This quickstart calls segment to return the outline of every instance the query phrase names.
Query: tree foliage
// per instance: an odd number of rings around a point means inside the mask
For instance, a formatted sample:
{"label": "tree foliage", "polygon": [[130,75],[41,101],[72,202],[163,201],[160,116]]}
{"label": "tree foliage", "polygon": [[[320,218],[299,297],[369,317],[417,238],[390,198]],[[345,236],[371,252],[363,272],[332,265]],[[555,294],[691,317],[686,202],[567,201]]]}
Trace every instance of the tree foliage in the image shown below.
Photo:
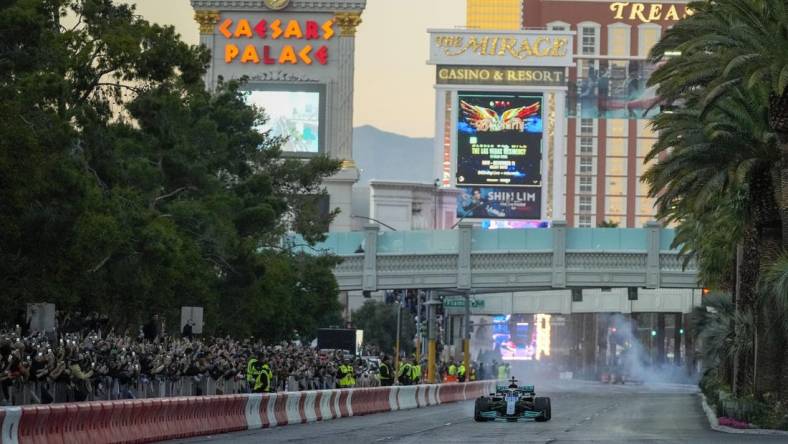
{"label": "tree foliage", "polygon": [[[355,327],[364,331],[364,339],[365,343],[376,345],[385,353],[394,354],[395,350],[397,325],[397,310],[398,304],[387,304],[377,301],[365,301],[362,307],[352,313],[352,317]],[[400,348],[402,352],[409,353],[414,352],[414,339],[416,334],[414,317],[408,310],[402,309],[401,322]]]}
{"label": "tree foliage", "polygon": [[9,310],[20,310],[26,302],[53,301],[59,309],[108,312],[115,320],[132,326],[154,312],[167,313],[174,324],[181,305],[201,305],[207,307],[207,324],[214,332],[262,335],[273,340],[290,336],[296,329],[313,330],[321,317],[338,311],[331,258],[298,256],[278,248],[280,236],[293,229],[310,241],[320,240],[334,214],[320,216],[315,204],[325,193],[320,181],[338,170],[338,162],[320,156],[307,162],[281,158],[280,141],[253,129],[265,119],[263,111],[246,105],[238,82],[223,83],[213,92],[207,92],[202,79],[211,56],[204,47],[185,45],[172,28],[151,24],[140,18],[131,6],[114,4],[111,0],[18,0],[0,3],[0,155],[0,303]]}
{"label": "tree foliage", "polygon": [[646,160],[661,159],[643,175],[662,218],[677,225],[676,246],[699,263],[701,285],[729,292],[726,306],[719,300],[707,301],[711,310],[702,314],[704,320],[700,335],[707,352],[707,363],[725,368],[718,369],[736,394],[774,392],[788,398],[788,379],[778,377],[788,365],[785,343],[787,330],[777,327],[786,313],[773,304],[774,288],[763,284],[764,271],[773,265],[788,240],[788,121],[788,12],[785,0],[717,0],[692,2],[689,6],[695,13],[667,31],[649,58],[660,66],[650,79],[663,101],[675,106],[659,115],[652,124],[660,136]]}

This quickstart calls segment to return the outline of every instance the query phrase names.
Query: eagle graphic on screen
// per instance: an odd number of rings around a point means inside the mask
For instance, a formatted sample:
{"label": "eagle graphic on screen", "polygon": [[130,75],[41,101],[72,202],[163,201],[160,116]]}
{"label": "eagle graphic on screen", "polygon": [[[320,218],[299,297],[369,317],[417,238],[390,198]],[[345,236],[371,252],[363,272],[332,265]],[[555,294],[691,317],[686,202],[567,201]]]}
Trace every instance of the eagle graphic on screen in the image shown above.
{"label": "eagle graphic on screen", "polygon": [[486,132],[495,132],[507,130],[514,130],[523,132],[525,124],[525,119],[537,115],[540,110],[540,102],[536,102],[531,105],[508,109],[499,114],[495,110],[481,106],[473,105],[461,99],[460,105],[467,122],[479,131]]}

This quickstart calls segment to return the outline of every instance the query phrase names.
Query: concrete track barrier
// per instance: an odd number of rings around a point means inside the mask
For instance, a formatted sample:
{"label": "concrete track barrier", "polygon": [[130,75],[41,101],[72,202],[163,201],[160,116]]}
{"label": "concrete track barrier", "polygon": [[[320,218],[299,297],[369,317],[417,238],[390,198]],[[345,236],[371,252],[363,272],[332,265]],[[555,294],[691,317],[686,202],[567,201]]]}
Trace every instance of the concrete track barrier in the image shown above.
{"label": "concrete track barrier", "polygon": [[454,384],[385,387],[265,394],[166,398],[138,400],[87,402],[53,405],[0,408],[0,444],[31,444],[114,443],[133,444],[279,426],[423,407],[471,399],[494,390],[495,381],[482,381],[464,384]]}

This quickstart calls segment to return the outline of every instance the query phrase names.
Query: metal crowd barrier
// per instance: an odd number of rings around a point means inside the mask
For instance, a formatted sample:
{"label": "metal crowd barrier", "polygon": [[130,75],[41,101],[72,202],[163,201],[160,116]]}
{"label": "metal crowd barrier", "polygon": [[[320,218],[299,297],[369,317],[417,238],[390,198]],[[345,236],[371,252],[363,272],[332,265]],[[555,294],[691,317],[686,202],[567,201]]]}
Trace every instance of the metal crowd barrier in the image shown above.
{"label": "metal crowd barrier", "polygon": [[[250,393],[252,387],[243,379],[215,379],[204,376],[182,377],[177,379],[159,378],[142,378],[126,383],[114,378],[106,377],[92,378],[86,381],[70,382],[37,382],[3,381],[0,393],[0,406],[11,406],[88,401],[105,401],[114,400],[213,395]],[[272,382],[273,389],[278,392],[332,389],[336,388],[336,379],[331,376],[322,378],[298,379],[292,376],[282,380],[275,378]],[[356,387],[372,387],[380,385],[378,380],[358,380]]]}
{"label": "metal crowd barrier", "polygon": [[208,377],[182,377],[174,380],[141,378],[133,382],[123,383],[119,380],[107,377],[69,383],[61,382],[26,382],[16,381],[5,384],[0,392],[0,405],[18,405],[59,403],[83,401],[98,401],[128,399],[214,395],[247,393],[251,390],[245,380],[225,379],[215,380]]}

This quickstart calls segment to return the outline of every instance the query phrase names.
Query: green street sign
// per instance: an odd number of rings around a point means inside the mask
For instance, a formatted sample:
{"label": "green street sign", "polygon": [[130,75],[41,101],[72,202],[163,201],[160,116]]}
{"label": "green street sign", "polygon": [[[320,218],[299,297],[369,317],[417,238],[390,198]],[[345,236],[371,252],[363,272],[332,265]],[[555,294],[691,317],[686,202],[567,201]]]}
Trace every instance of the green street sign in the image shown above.
{"label": "green street sign", "polygon": [[[447,298],[443,300],[444,307],[451,308],[465,308],[465,298]],[[471,308],[485,308],[485,301],[478,299],[471,299]]]}

